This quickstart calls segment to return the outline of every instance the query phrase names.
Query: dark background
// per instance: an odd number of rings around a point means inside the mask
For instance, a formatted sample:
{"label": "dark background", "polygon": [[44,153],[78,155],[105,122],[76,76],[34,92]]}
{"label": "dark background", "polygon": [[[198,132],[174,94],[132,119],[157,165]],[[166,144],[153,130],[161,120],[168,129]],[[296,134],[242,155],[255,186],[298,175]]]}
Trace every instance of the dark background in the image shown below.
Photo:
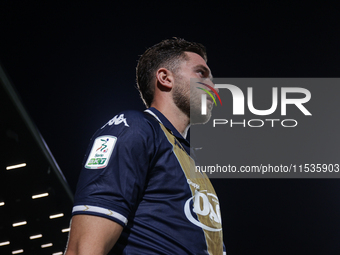
{"label": "dark background", "polygon": [[[339,57],[339,37],[338,6],[322,4],[272,4],[265,5],[251,4],[219,4],[203,1],[183,2],[179,3],[157,1],[116,3],[112,1],[93,2],[89,1],[50,2],[36,1],[2,1],[0,3],[0,61],[16,88],[28,112],[43,136],[66,177],[72,190],[74,191],[84,154],[92,134],[121,110],[130,109],[144,110],[143,105],[135,88],[135,67],[140,54],[148,47],[164,39],[175,36],[203,43],[207,48],[210,67],[215,77],[338,77],[340,72]],[[229,255],[240,254],[340,254],[340,219],[340,181],[336,179],[260,179],[214,179],[213,183],[220,198],[224,230],[224,241]],[[240,141],[252,147],[251,141],[243,141],[241,136]],[[325,152],[338,149],[325,147]]]}

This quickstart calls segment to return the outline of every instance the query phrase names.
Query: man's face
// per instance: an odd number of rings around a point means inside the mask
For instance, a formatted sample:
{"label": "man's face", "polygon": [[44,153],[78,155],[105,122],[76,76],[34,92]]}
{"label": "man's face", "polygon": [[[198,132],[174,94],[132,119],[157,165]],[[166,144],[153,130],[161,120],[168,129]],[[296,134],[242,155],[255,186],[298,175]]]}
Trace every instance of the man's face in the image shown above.
{"label": "man's face", "polygon": [[189,117],[192,124],[206,123],[210,119],[211,115],[211,111],[213,107],[213,102],[208,95],[207,100],[207,114],[202,116],[201,112],[201,95],[206,93],[202,90],[196,87],[207,88],[202,85],[198,83],[194,82],[190,82],[190,79],[195,79],[195,80],[209,85],[213,87],[212,78],[210,70],[205,61],[201,56],[195,53],[190,52],[186,52],[188,59],[181,62],[180,66],[175,74],[175,81],[173,93],[173,100],[177,107]]}

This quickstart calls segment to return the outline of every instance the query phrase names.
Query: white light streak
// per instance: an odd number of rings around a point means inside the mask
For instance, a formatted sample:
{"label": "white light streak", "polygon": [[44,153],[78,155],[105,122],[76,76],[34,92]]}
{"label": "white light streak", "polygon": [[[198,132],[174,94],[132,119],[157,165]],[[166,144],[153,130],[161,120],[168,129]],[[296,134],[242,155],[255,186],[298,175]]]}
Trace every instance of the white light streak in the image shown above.
{"label": "white light streak", "polygon": [[26,225],[27,223],[27,221],[23,221],[21,222],[13,223],[12,226],[14,227],[23,226],[21,225]]}
{"label": "white light streak", "polygon": [[45,248],[53,246],[53,243],[49,243],[41,245],[41,248]]}
{"label": "white light streak", "polygon": [[25,250],[22,249],[18,250],[12,251],[12,254],[17,254],[25,252],[23,251]]}
{"label": "white light streak", "polygon": [[5,202],[0,202],[0,206],[4,206],[5,204]]}
{"label": "white light streak", "polygon": [[4,241],[6,242],[1,242],[0,245],[1,246],[9,245],[11,243],[8,241]]}
{"label": "white light streak", "polygon": [[49,193],[44,193],[40,194],[34,195],[33,194],[32,199],[42,198],[43,197],[49,196]]}
{"label": "white light streak", "polygon": [[52,219],[59,218],[64,216],[64,214],[62,213],[58,213],[60,214],[50,215],[49,218]]}
{"label": "white light streak", "polygon": [[26,165],[26,163],[21,163],[23,164],[19,164],[6,167],[6,170],[10,170],[18,168],[25,167]]}
{"label": "white light streak", "polygon": [[65,228],[67,229],[62,229],[62,232],[65,233],[70,231],[70,228]]}
{"label": "white light streak", "polygon": [[63,252],[55,252],[57,253],[53,253],[52,255],[63,255]]}
{"label": "white light streak", "polygon": [[39,235],[34,235],[29,237],[31,240],[41,238],[42,236],[42,234],[37,234]]}

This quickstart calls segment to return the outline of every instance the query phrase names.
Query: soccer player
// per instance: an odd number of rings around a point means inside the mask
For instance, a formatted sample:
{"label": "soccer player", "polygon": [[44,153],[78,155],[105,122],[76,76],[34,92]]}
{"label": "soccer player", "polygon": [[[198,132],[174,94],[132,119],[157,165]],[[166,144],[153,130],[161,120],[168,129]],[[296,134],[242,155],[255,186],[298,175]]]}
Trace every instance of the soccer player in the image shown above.
{"label": "soccer player", "polygon": [[195,172],[195,163],[190,154],[190,143],[185,139],[190,124],[206,123],[211,116],[212,102],[207,100],[207,115],[201,115],[201,95],[204,91],[196,88],[199,84],[192,85],[191,78],[198,79],[213,87],[211,72],[207,64],[205,47],[200,44],[175,38],[160,42],[147,50],[140,58],[137,67],[137,84],[142,98],[147,108],[144,113],[135,111],[125,111],[118,114],[98,130],[92,139],[84,161],[84,166],[80,175],[76,193],[70,233],[66,255],[106,254],[112,249],[112,254],[170,254],[174,255],[189,254],[204,254],[219,255],[223,253],[222,229],[219,202],[211,183],[205,174]]}

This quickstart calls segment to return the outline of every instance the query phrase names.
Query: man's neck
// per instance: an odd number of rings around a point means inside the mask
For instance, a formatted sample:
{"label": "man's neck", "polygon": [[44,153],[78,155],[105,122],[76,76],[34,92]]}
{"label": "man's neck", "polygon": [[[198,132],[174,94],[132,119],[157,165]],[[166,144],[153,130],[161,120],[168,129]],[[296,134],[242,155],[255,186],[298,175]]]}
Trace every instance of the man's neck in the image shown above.
{"label": "man's neck", "polygon": [[185,114],[178,108],[174,105],[168,106],[169,107],[164,107],[164,105],[155,103],[150,106],[153,107],[162,113],[171,123],[181,135],[185,138],[186,138],[188,130],[190,126],[190,121],[189,117]]}

